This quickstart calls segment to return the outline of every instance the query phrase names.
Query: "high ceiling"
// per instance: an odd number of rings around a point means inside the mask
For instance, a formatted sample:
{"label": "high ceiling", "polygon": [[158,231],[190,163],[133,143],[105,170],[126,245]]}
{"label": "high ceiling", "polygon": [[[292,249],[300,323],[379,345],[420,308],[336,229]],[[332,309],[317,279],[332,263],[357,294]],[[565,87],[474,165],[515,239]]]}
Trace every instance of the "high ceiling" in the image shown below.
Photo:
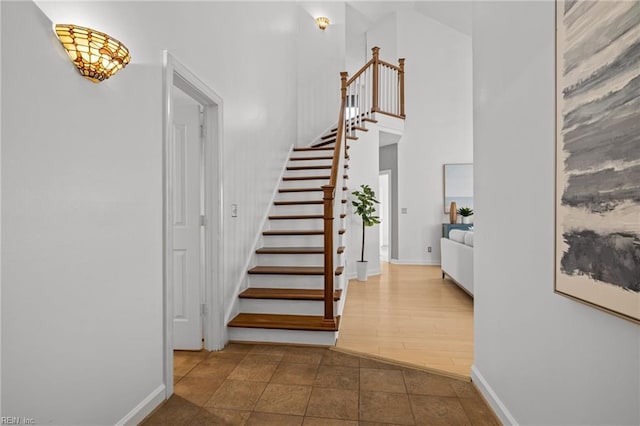
{"label": "high ceiling", "polygon": [[443,0],[441,1],[352,1],[347,3],[367,18],[372,23],[376,22],[383,17],[391,13],[401,11],[415,11],[436,20],[457,30],[467,35],[471,35],[471,1]]}

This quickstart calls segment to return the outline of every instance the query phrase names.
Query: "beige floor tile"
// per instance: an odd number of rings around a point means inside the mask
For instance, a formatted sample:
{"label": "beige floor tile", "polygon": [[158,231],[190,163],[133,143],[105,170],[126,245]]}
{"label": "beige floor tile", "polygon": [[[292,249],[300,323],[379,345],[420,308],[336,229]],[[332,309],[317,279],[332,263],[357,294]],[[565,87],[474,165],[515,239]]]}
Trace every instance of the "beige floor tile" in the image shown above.
{"label": "beige floor tile", "polygon": [[238,364],[237,360],[225,359],[217,359],[207,358],[194,367],[187,375],[186,377],[191,377],[214,378],[224,379],[235,369]]}
{"label": "beige floor tile", "polygon": [[335,419],[323,418],[309,417],[305,417],[303,422],[303,426],[358,426],[358,421],[352,421]]}
{"label": "beige floor tile", "polygon": [[303,385],[311,385],[314,383],[318,369],[318,364],[312,364],[288,363],[283,361],[279,365],[273,375],[271,381],[273,383]]}
{"label": "beige floor tile", "polygon": [[246,360],[241,361],[228,376],[229,379],[236,380],[243,380],[263,382],[267,382],[270,380],[278,365],[278,362],[267,361],[261,362],[257,362],[253,360]]}
{"label": "beige floor tile", "polygon": [[259,412],[253,412],[249,418],[246,424],[249,426],[298,426],[302,425],[303,417],[299,416],[286,415],[269,413]]}
{"label": "beige floor tile", "polygon": [[206,409],[212,417],[212,421],[208,424],[219,425],[238,426],[245,425],[252,411],[244,411],[218,408],[214,407],[205,407],[205,411]]}
{"label": "beige floor tile", "polygon": [[206,407],[211,407],[232,409],[241,410],[253,410],[256,404],[263,392],[267,384],[262,382],[241,381],[231,380],[226,380],[218,389],[210,399],[205,404]]}
{"label": "beige floor tile", "polygon": [[365,368],[360,368],[360,390],[365,391],[392,392],[393,393],[406,393],[405,383],[404,382],[402,370],[381,369]]}
{"label": "beige floor tile", "polygon": [[255,407],[255,411],[304,416],[311,392],[311,386],[289,385],[270,383],[263,392],[261,397]]}
{"label": "beige floor tile", "polygon": [[204,405],[213,395],[225,380],[218,378],[186,377],[174,385],[174,393],[177,395],[194,404],[200,406]]}
{"label": "beige floor tile", "polygon": [[403,371],[407,392],[411,394],[416,394],[436,396],[445,396],[458,397],[452,385],[456,380],[412,369],[405,369]]}
{"label": "beige floor tile", "polygon": [[320,365],[315,379],[314,386],[318,387],[340,389],[344,389],[359,390],[360,368],[350,367],[345,367],[329,365]]}
{"label": "beige floor tile", "polygon": [[406,425],[413,425],[414,421],[409,399],[407,394],[400,394],[381,392],[360,391],[359,419],[365,421],[379,422]]}
{"label": "beige floor tile", "polygon": [[472,425],[464,410],[458,398],[450,397],[443,397],[423,395],[410,395],[411,406],[416,420],[416,425],[430,425],[428,426],[451,425],[461,426]]}
{"label": "beige floor tile", "polygon": [[329,389],[314,387],[312,391],[305,416],[325,418],[332,418],[348,420],[358,420],[358,415],[359,393],[357,390],[335,389]]}

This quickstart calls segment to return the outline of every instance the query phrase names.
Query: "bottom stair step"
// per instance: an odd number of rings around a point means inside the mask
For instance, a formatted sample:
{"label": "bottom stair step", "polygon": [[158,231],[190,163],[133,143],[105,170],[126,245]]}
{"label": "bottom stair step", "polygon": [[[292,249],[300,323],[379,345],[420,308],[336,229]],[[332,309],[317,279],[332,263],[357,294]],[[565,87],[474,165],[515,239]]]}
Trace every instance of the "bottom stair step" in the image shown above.
{"label": "bottom stair step", "polygon": [[241,313],[228,323],[229,327],[255,328],[270,329],[293,330],[318,331],[338,331],[340,316],[336,317],[335,324],[329,323],[325,323],[323,316],[297,315],[258,314],[257,314]]}
{"label": "bottom stair step", "polygon": [[[240,298],[263,299],[276,299],[299,300],[324,301],[324,290],[306,289],[292,289],[270,288],[249,288],[239,295]],[[337,301],[341,298],[342,290],[335,290],[333,300]]]}

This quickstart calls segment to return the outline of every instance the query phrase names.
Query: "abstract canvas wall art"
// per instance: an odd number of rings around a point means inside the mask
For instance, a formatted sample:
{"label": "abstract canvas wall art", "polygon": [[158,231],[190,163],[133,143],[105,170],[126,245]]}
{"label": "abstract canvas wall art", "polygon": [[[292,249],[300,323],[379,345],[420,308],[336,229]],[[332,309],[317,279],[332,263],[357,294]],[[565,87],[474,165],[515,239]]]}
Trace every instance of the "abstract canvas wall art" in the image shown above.
{"label": "abstract canvas wall art", "polygon": [[556,160],[555,291],[632,321],[640,323],[640,1],[593,1],[559,0],[556,4]]}

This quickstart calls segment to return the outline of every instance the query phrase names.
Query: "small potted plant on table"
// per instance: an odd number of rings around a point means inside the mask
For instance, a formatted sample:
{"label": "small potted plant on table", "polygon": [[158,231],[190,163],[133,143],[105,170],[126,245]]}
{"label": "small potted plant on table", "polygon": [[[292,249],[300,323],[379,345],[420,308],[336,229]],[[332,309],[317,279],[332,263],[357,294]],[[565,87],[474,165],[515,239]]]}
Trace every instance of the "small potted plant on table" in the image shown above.
{"label": "small potted plant on table", "polygon": [[376,200],[374,191],[367,185],[361,185],[361,189],[351,193],[356,197],[356,200],[352,202],[353,206],[356,208],[355,213],[361,217],[362,221],[362,236],[361,259],[357,263],[357,279],[360,281],[367,281],[367,268],[368,262],[364,260],[365,236],[365,228],[380,223],[379,217],[374,215],[376,211],[375,204],[380,202]]}
{"label": "small potted plant on table", "polygon": [[462,207],[458,209],[457,213],[461,215],[462,217],[462,223],[464,224],[468,224],[472,223],[471,221],[471,217],[474,213],[472,208],[466,207]]}

